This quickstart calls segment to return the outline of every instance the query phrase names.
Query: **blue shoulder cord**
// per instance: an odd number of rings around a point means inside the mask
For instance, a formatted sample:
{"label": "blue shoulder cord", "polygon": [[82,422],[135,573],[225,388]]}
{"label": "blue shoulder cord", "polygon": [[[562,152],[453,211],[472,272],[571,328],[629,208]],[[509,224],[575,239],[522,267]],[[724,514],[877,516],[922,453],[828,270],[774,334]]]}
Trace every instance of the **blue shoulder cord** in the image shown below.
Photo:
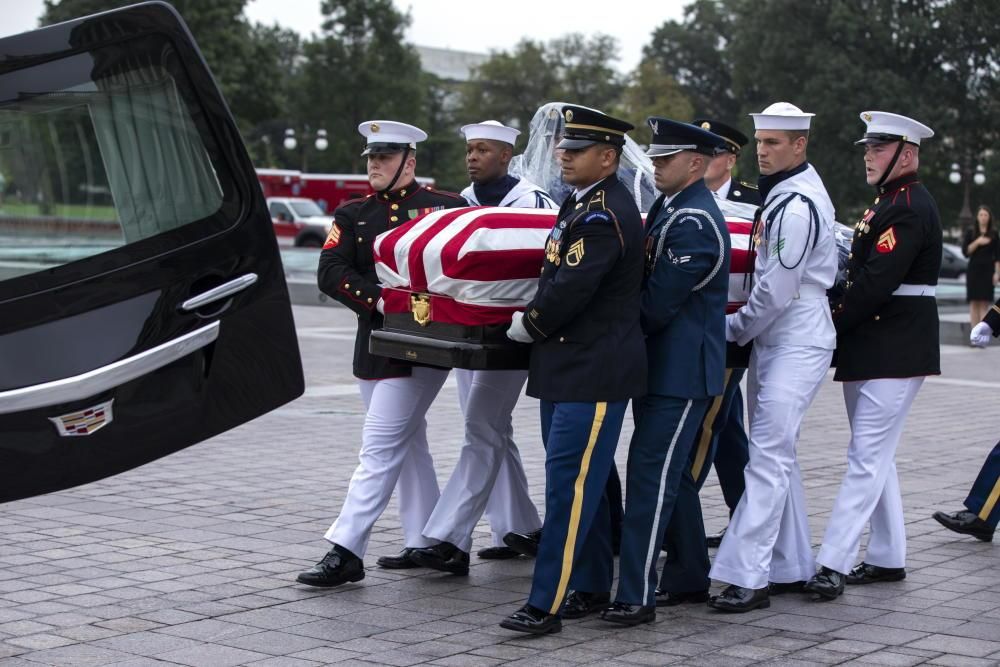
{"label": "blue shoulder cord", "polygon": [[[765,232],[764,237],[765,243],[769,241],[771,227],[775,220],[780,215],[778,219],[777,239],[781,240],[781,231],[785,210],[792,200],[797,196],[808,206],[811,224],[802,253],[795,263],[790,266],[785,264],[781,256],[781,247],[776,248],[780,265],[787,270],[796,269],[804,259],[808,250],[814,249],[818,241],[819,231],[819,214],[814,204],[809,198],[802,194],[793,192],[774,206],[768,214],[765,221],[761,216],[757,216],[751,230],[751,245],[763,223]],[[753,279],[753,272],[744,275],[744,286],[748,292],[752,289]],[[811,248],[808,241],[812,235],[812,241]]]}

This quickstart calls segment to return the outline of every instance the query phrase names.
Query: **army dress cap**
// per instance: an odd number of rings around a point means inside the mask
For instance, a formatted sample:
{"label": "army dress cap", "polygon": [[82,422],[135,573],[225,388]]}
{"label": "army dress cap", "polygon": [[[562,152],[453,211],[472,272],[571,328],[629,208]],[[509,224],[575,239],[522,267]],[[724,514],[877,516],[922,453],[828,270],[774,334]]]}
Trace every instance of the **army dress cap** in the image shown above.
{"label": "army dress cap", "polygon": [[384,120],[373,120],[362,122],[358,127],[358,132],[367,139],[366,149],[361,153],[362,157],[372,154],[385,154],[401,152],[408,148],[412,151],[416,151],[416,143],[425,140],[427,136],[426,132],[412,125],[400,122]]}
{"label": "army dress cap", "polygon": [[901,141],[908,142],[919,146],[922,139],[934,137],[934,131],[927,126],[911,118],[897,114],[879,111],[865,111],[860,114],[860,118],[867,124],[866,134],[854,144],[858,145],[872,143],[885,143]]}
{"label": "army dress cap", "polygon": [[726,151],[726,143],[723,137],[692,124],[677,121],[660,117],[648,117],[647,122],[653,133],[649,148],[645,154],[650,157],[664,157],[688,150],[710,156]]}
{"label": "army dress cap", "polygon": [[811,118],[816,114],[804,112],[796,106],[786,102],[777,102],[765,108],[762,112],[748,114],[754,119],[755,130],[786,130],[797,131],[810,129]]}
{"label": "army dress cap", "polygon": [[564,105],[561,110],[564,122],[564,134],[556,148],[573,150],[586,148],[596,143],[605,143],[620,147],[625,145],[625,133],[635,128],[627,122],[607,115],[599,111],[585,107],[570,105]]}
{"label": "army dress cap", "polygon": [[513,146],[515,143],[520,131],[514,128],[505,126],[501,123],[495,120],[488,120],[480,123],[464,125],[460,130],[465,137],[467,142],[479,139],[491,140],[505,143]]}
{"label": "army dress cap", "polygon": [[742,147],[746,146],[749,142],[749,138],[737,129],[718,120],[706,118],[699,118],[692,121],[692,124],[722,137],[726,143],[726,150],[736,155],[740,154]]}

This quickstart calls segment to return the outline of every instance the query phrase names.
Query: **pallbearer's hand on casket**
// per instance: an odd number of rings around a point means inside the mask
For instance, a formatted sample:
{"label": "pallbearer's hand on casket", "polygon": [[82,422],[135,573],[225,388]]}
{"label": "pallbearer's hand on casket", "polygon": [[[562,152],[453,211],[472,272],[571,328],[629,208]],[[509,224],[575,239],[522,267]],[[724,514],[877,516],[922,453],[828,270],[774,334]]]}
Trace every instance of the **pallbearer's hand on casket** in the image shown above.
{"label": "pallbearer's hand on casket", "polygon": [[527,331],[522,321],[524,314],[523,312],[515,312],[512,317],[511,324],[506,333],[507,337],[515,342],[526,343],[532,343],[533,339]]}
{"label": "pallbearer's hand on casket", "polygon": [[970,336],[970,341],[971,345],[982,348],[987,347],[993,334],[993,331],[989,324],[985,322],[981,322],[976,324],[971,331]]}
{"label": "pallbearer's hand on casket", "polygon": [[732,330],[733,318],[733,314],[731,314],[726,316],[726,338],[727,342],[736,342],[736,333]]}

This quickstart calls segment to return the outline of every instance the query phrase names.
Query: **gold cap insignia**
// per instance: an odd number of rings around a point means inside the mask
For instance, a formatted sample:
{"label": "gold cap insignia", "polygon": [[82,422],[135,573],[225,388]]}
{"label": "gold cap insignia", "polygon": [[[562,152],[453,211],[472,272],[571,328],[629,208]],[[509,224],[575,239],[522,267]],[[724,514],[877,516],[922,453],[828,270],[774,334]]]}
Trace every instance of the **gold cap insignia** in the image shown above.
{"label": "gold cap insignia", "polygon": [[573,116],[573,114],[572,110],[566,110],[564,116],[565,114],[565,120],[568,122],[572,122]]}
{"label": "gold cap insignia", "polygon": [[380,127],[377,123],[373,122],[370,125],[370,129],[372,133],[378,133],[380,129]]}
{"label": "gold cap insignia", "polygon": [[711,125],[708,121],[701,123],[701,128],[705,130],[709,130],[711,129]]}
{"label": "gold cap insignia", "polygon": [[872,115],[869,113],[863,113],[863,118],[865,122],[870,123],[872,120]]}

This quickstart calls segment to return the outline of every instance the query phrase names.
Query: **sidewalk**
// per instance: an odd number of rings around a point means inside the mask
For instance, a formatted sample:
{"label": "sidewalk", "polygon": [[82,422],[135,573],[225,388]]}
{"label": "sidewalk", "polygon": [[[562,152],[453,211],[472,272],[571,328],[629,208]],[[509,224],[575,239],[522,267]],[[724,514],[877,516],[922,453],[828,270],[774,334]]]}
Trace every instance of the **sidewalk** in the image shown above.
{"label": "sidewalk", "polygon": [[[375,567],[375,558],[402,548],[395,501],[378,524],[366,558],[365,581],[324,591],[295,584],[295,574],[318,560],[329,546],[321,537],[339,509],[355,464],[363,411],[351,373],[355,315],[343,308],[295,307],[309,390],[299,401],[215,439],[117,477],[56,494],[0,505],[0,666],[153,665],[295,667],[330,664],[537,665],[742,665],[747,664],[1000,665],[1000,547],[947,532],[929,517],[935,509],[957,509],[1000,431],[1000,349],[943,348],[944,376],[927,380],[914,405],[897,459],[908,524],[909,572],[905,582],[850,588],[835,602],[815,603],[797,595],[774,597],[770,609],[741,615],[720,615],[699,604],[660,610],[656,624],[621,630],[596,620],[568,621],[560,634],[535,639],[503,630],[496,624],[522,603],[529,589],[533,560],[482,561],[473,556],[471,574],[463,578],[420,570],[386,571]],[[814,543],[819,542],[843,473],[848,432],[840,387],[831,380],[823,387],[803,426],[800,453]],[[462,434],[454,381],[449,381],[428,416],[431,447],[442,486],[456,461]],[[523,398],[515,412],[515,430],[536,502],[542,507],[544,479],[536,400]],[[713,473],[701,496],[710,531],[724,526],[727,513]],[[623,471],[631,427],[627,426],[617,457]],[[488,529],[481,523],[474,549],[487,545]]]}

